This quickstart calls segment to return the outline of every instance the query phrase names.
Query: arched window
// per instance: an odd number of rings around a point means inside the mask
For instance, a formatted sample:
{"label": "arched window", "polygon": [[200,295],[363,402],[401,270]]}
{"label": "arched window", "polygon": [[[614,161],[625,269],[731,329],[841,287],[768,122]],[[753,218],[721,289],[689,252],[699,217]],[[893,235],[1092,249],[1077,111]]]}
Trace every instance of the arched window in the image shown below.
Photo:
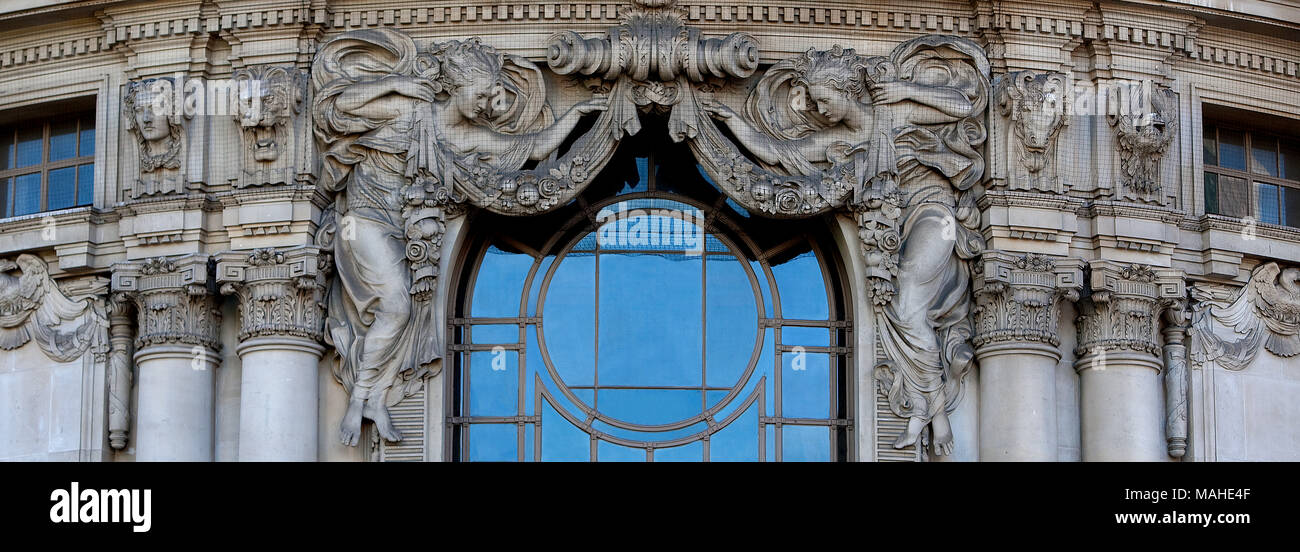
{"label": "arched window", "polygon": [[830,254],[824,221],[780,221],[752,216],[717,191],[681,147],[665,144],[650,149],[639,139],[625,141],[620,153],[579,201],[542,217],[516,218],[482,214],[470,221],[471,243],[459,270],[460,296],[451,319],[453,329],[451,375],[448,380],[449,458],[470,461],[835,461],[848,459],[850,391],[847,344],[851,343],[837,265]]}

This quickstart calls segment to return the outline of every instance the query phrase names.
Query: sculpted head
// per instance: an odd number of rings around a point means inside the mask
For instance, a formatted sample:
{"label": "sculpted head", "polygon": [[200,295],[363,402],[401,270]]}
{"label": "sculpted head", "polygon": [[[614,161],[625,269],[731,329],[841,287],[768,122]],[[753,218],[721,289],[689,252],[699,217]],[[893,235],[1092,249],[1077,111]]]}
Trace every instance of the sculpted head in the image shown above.
{"label": "sculpted head", "polygon": [[234,76],[240,100],[237,104],[236,119],[249,141],[254,159],[258,161],[273,161],[278,158],[282,144],[283,126],[291,119],[292,113],[298,110],[303,100],[303,78],[294,68],[274,66],[255,66],[236,71]]}
{"label": "sculpted head", "polygon": [[851,49],[844,49],[837,46],[827,51],[808,50],[798,66],[799,76],[791,83],[806,90],[807,98],[806,109],[816,112],[829,123],[838,124],[861,107],[864,94],[864,74],[865,60]]}
{"label": "sculpted head", "polygon": [[494,105],[504,92],[500,81],[503,62],[502,56],[490,47],[482,45],[475,39],[466,41],[451,41],[435,45],[433,54],[440,59],[440,72],[436,77],[450,96],[448,102],[464,118],[473,120],[491,116]]}
{"label": "sculpted head", "polygon": [[168,138],[171,132],[167,109],[170,105],[170,86],[159,86],[161,81],[151,80],[149,81],[129,83],[123,99],[128,129],[137,129],[141,137],[147,142],[156,142]]}

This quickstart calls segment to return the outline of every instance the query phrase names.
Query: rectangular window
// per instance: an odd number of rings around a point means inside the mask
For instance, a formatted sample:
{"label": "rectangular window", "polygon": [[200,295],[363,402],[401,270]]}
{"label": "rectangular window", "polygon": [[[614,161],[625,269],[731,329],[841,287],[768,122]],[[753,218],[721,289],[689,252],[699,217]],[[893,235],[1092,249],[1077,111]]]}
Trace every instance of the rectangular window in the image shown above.
{"label": "rectangular window", "polygon": [[1243,218],[1250,217],[1261,223],[1300,227],[1300,141],[1266,130],[1245,128],[1207,118],[1203,131],[1204,187],[1207,213]]}
{"label": "rectangular window", "polygon": [[11,217],[88,205],[93,202],[94,156],[94,112],[82,112],[53,118],[24,121],[0,127],[0,217]]}

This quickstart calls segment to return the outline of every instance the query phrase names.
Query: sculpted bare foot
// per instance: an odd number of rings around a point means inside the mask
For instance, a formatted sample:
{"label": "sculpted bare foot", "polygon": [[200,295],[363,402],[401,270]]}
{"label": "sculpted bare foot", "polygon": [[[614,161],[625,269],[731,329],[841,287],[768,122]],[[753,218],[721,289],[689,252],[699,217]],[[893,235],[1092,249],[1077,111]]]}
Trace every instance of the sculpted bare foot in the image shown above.
{"label": "sculpted bare foot", "polygon": [[936,415],[932,421],[932,427],[934,438],[933,449],[936,455],[944,456],[952,454],[954,446],[954,439],[948,418],[945,412],[941,412]]}
{"label": "sculpted bare foot", "polygon": [[917,442],[921,432],[926,425],[924,419],[917,417],[910,418],[906,429],[896,440],[893,446],[897,449],[902,449]]}
{"label": "sculpted bare foot", "polygon": [[393,425],[386,407],[371,400],[366,400],[363,412],[365,417],[372,420],[381,437],[388,441],[393,442],[401,441],[402,435]]}
{"label": "sculpted bare foot", "polygon": [[355,446],[358,442],[361,431],[364,401],[361,399],[352,399],[340,425],[340,441],[346,446]]}

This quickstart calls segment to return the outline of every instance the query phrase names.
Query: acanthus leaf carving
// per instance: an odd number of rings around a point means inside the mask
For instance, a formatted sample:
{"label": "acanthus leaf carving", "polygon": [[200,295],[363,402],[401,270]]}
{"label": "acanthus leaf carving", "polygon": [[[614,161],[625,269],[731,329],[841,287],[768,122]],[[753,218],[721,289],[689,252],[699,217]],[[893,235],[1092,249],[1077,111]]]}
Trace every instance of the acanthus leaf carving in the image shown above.
{"label": "acanthus leaf carving", "polygon": [[208,280],[208,257],[204,255],[187,255],[175,258],[158,257],[115,264],[112,281],[115,292],[123,294],[134,302],[138,320],[135,348],[140,349],[151,346],[174,345],[186,345],[204,348],[212,353],[220,350],[219,333],[221,314]]}
{"label": "acanthus leaf carving", "polygon": [[324,302],[329,263],[321,263],[319,248],[311,245],[285,249],[261,248],[247,253],[235,252],[222,254],[217,262],[217,279],[222,294],[237,296],[240,327],[238,337],[242,341],[261,336],[292,336],[314,341],[323,340]]}

